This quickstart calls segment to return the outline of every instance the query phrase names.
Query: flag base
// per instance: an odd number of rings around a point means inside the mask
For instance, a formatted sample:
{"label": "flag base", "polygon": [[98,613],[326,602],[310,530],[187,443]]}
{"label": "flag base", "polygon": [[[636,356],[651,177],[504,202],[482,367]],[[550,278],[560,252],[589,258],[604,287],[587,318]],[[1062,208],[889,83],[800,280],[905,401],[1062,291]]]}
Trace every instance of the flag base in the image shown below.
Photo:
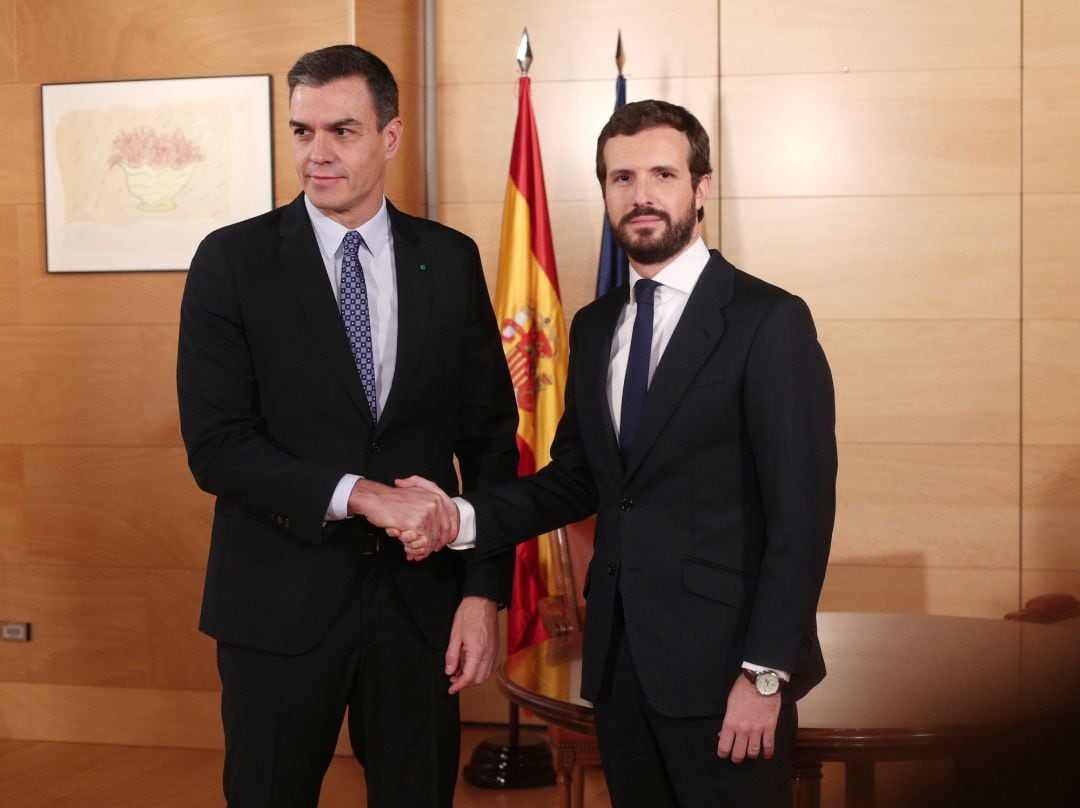
{"label": "flag base", "polygon": [[463,770],[465,780],[472,785],[487,788],[510,789],[540,787],[554,784],[556,779],[549,745],[542,735],[509,733],[485,739],[474,748],[470,762]]}

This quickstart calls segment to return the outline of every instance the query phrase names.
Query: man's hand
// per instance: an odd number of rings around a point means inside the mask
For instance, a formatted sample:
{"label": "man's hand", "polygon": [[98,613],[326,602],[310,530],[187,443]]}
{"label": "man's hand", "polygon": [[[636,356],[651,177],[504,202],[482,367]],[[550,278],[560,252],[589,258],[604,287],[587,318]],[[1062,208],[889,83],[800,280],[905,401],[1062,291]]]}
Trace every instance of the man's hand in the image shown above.
{"label": "man's hand", "polygon": [[772,757],[774,750],[775,731],[781,704],[780,693],[763,697],[741,673],[737,678],[729,694],[726,712],[718,738],[717,755],[721,758],[729,758],[735,764],[741,763],[745,758]]}
{"label": "man's hand", "polygon": [[459,526],[459,513],[456,504],[436,484],[422,477],[414,475],[408,478],[395,480],[395,484],[399,490],[408,490],[428,493],[437,497],[442,510],[441,523],[447,526],[439,542],[431,543],[426,542],[415,532],[396,530],[387,530],[388,534],[398,538],[403,542],[407,560],[418,561],[452,543],[457,537]]}
{"label": "man's hand", "polygon": [[450,679],[451,685],[448,692],[454,694],[469,686],[479,684],[487,680],[493,671],[499,646],[496,603],[489,599],[476,596],[466,596],[462,600],[455,614],[445,658],[445,672]]}
{"label": "man's hand", "polygon": [[406,547],[407,558],[420,560],[455,538],[457,533],[456,506],[453,510],[454,520],[450,520],[450,515],[443,502],[446,497],[440,490],[437,495],[425,487],[401,488],[393,487],[362,478],[355,483],[349,498],[348,511],[350,515],[363,515],[371,524],[388,529],[387,533],[402,540]]}

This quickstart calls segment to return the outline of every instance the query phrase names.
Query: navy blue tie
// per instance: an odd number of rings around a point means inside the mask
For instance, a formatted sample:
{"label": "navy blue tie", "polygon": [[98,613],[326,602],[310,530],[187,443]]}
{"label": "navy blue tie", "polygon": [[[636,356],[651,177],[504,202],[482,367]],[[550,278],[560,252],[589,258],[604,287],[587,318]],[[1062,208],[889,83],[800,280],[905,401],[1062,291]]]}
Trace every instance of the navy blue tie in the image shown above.
{"label": "navy blue tie", "polygon": [[649,381],[649,369],[652,345],[654,306],[654,291],[660,284],[653,280],[641,279],[636,282],[634,289],[637,311],[633,327],[622,397],[619,440],[622,456],[626,461],[629,457],[645,405]]}
{"label": "navy blue tie", "polygon": [[364,241],[357,231],[348,231],[343,241],[342,265],[340,287],[340,309],[352,352],[373,419],[377,421],[378,411],[374,362],[368,298],[363,270],[358,257],[358,249]]}

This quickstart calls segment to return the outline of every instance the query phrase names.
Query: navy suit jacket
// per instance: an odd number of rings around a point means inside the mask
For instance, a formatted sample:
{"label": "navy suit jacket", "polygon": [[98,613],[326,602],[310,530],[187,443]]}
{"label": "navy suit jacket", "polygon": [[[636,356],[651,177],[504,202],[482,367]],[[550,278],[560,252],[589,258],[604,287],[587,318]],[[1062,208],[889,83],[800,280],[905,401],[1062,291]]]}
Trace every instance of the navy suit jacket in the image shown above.
{"label": "navy suit jacket", "polygon": [[[317,645],[352,594],[362,564],[361,545],[381,531],[359,518],[324,523],[326,509],[341,475],[352,472],[391,485],[395,478],[418,473],[457,493],[456,456],[465,490],[510,479],[516,474],[516,405],[476,246],[469,237],[436,223],[406,215],[389,206],[397,279],[399,332],[394,380],[378,424],[373,423],[302,195],[289,205],[209,234],[197,250],[188,275],[181,312],[177,374],[181,427],[192,471],[200,487],[217,496],[200,627],[219,641],[281,654],[299,654]],[[383,537],[382,546],[396,585],[417,625],[434,648],[445,649],[455,608],[465,594],[509,601],[513,552],[486,558],[444,552],[419,563],[406,563],[400,542]]]}
{"label": "navy suit jacket", "polygon": [[825,675],[814,615],[826,567],[834,516],[836,464],[834,399],[831,375],[809,311],[801,299],[738,270],[714,250],[655,371],[631,457],[621,459],[606,392],[612,338],[628,292],[618,288],[584,308],[573,321],[565,413],[553,443],[551,464],[531,477],[465,495],[477,510],[478,550],[494,548],[508,536],[527,536],[598,513],[594,553],[587,575],[582,695],[594,700],[600,691],[617,600],[621,597],[628,643],[643,688],[653,708],[670,716],[720,715],[743,660],[791,672],[785,699],[799,698]]}

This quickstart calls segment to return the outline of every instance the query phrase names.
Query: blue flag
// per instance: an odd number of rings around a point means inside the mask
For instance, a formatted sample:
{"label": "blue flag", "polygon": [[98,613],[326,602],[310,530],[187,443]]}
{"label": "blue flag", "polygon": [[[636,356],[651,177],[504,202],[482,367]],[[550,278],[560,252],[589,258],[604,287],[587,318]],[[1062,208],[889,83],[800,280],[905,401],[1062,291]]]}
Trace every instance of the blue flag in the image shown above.
{"label": "blue flag", "polygon": [[[624,251],[616,245],[607,216],[605,211],[595,296],[599,297],[614,288],[627,285],[628,279],[628,262]],[[626,104],[626,80],[620,73],[616,80],[616,94],[615,111]]]}

